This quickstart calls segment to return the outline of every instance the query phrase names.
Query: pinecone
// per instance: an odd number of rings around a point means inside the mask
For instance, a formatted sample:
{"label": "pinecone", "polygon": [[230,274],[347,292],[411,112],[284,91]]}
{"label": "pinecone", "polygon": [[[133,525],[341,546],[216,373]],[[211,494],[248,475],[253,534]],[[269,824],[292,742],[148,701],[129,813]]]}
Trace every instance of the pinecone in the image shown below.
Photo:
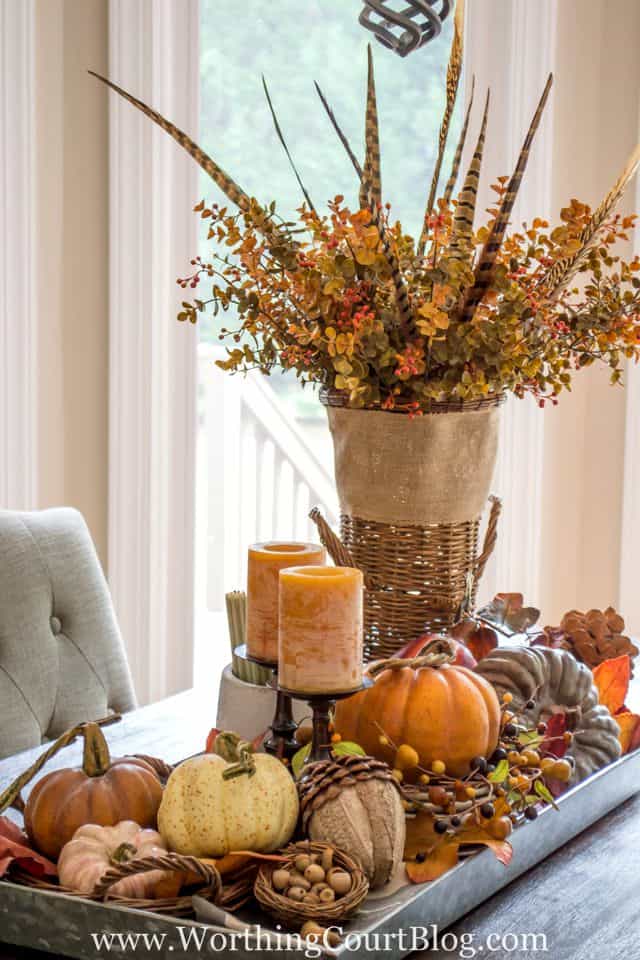
{"label": "pinecone", "polygon": [[332,760],[322,761],[307,765],[304,769],[304,778],[298,784],[303,830],[314,811],[318,809],[326,802],[338,796],[343,790],[360,782],[373,779],[389,781],[401,792],[399,786],[387,764],[372,757],[355,755],[334,756]]}
{"label": "pinecone", "polygon": [[625,625],[623,618],[611,606],[603,611],[592,609],[585,613],[574,610],[570,611],[563,616],[559,627],[546,627],[542,641],[544,645],[568,650],[580,661],[593,669],[603,661],[627,654],[632,660],[639,653],[638,649],[624,633]]}

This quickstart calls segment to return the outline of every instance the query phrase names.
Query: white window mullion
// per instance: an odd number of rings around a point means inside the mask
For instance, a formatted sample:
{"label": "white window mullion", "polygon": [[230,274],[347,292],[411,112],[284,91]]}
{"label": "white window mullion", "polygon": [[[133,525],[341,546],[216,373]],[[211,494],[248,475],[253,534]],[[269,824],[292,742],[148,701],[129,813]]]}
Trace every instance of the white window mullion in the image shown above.
{"label": "white window mullion", "polygon": [[34,11],[33,0],[0,0],[0,201],[0,227],[4,241],[0,246],[0,508],[31,509],[36,506],[37,486],[37,322],[35,298],[36,258],[36,236],[33,226],[35,203],[35,166]]}
{"label": "white window mullion", "polygon": [[[198,194],[198,168],[179,146],[130,105],[111,94],[111,172],[110,437],[109,578],[140,701],[148,702],[193,685],[193,527],[196,373],[196,332],[175,319],[182,293],[174,282],[197,250],[198,220],[191,211]],[[197,137],[198,120],[198,38],[199,8],[198,0],[141,0],[132,6],[128,0],[110,0],[110,77]]]}
{"label": "white window mullion", "polygon": [[[489,186],[497,177],[511,172],[548,75],[553,69],[556,41],[557,0],[540,0],[534,6],[526,0],[469,0],[467,26],[466,86],[468,91],[472,74],[476,77],[475,112],[476,126],[471,132],[466,152],[473,151],[487,87],[491,89],[491,101],[481,183],[477,206],[476,222],[481,224],[486,207],[495,203]],[[494,481],[494,492],[502,497],[503,509],[498,532],[498,546],[487,568],[480,590],[482,600],[499,590],[519,590],[532,602],[540,602],[540,530],[542,522],[542,461],[544,445],[544,414],[530,397],[521,401],[510,396],[503,409],[498,460]],[[550,216],[553,101],[552,94],[534,144],[512,220],[514,225],[535,215]]]}

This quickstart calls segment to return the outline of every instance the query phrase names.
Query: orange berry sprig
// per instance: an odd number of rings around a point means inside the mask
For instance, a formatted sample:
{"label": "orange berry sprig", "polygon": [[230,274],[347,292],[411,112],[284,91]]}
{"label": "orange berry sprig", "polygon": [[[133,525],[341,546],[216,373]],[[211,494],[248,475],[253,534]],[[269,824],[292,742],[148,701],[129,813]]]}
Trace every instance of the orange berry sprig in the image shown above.
{"label": "orange berry sprig", "polygon": [[[515,821],[522,816],[529,820],[536,820],[541,803],[555,804],[547,781],[552,780],[568,783],[573,769],[570,760],[551,757],[542,757],[538,748],[543,742],[546,732],[546,724],[540,723],[535,730],[530,730],[510,708],[513,698],[510,693],[504,693],[502,700],[502,712],[499,745],[491,758],[498,763],[488,777],[503,785]],[[526,709],[535,706],[532,700],[526,704]]]}
{"label": "orange berry sprig", "polygon": [[[430,813],[434,818],[434,831],[442,835],[461,830],[466,826],[484,823],[496,839],[505,839],[511,828],[511,823],[497,823],[503,817],[495,818],[494,800],[505,792],[479,775],[475,766],[465,778],[458,778],[448,774],[443,760],[435,759],[428,769],[420,764],[417,751],[409,744],[396,745],[376,722],[380,732],[379,743],[394,753],[392,775],[401,784],[407,811],[411,813],[419,811]],[[418,785],[403,784],[404,774],[409,769],[418,774]]]}

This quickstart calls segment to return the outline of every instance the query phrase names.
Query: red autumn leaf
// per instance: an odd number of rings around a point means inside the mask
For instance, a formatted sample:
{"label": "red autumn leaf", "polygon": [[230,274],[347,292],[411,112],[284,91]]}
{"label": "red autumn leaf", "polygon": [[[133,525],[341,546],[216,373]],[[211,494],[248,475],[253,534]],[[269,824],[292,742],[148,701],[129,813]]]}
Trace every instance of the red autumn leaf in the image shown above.
{"label": "red autumn leaf", "polygon": [[458,853],[459,845],[455,843],[443,843],[430,853],[422,863],[412,861],[406,862],[406,870],[409,880],[415,884],[430,882],[437,879],[458,864]]}
{"label": "red autumn leaf", "polygon": [[493,629],[485,626],[479,626],[469,634],[466,644],[476,661],[480,661],[491,653],[498,645],[498,640],[497,635]]}
{"label": "red autumn leaf", "polygon": [[627,696],[631,675],[631,659],[627,654],[619,657],[604,661],[595,668],[593,672],[594,681],[598,689],[600,702],[607,707],[612,714],[616,714],[623,706]]}
{"label": "red autumn leaf", "polygon": [[15,864],[25,871],[35,876],[41,876],[45,875],[53,877],[57,875],[56,865],[30,848],[29,840],[15,824],[6,817],[0,817],[0,877],[4,876],[12,865]]}
{"label": "red autumn leaf", "polygon": [[542,754],[551,754],[558,758],[564,757],[567,747],[565,742],[563,736],[567,729],[566,716],[564,712],[556,712],[551,715],[546,722],[546,728],[544,739],[541,743],[539,749]]}

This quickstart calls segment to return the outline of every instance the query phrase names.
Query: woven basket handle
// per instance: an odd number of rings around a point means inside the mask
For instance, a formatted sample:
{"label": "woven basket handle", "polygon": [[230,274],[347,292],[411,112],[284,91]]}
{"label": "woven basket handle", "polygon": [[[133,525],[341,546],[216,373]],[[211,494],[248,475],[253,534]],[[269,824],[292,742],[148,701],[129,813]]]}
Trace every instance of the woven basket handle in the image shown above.
{"label": "woven basket handle", "polygon": [[[358,567],[348,549],[330,527],[318,507],[314,507],[308,516],[315,524],[318,530],[320,541],[327,550],[332,559],[337,566]],[[497,527],[502,508],[502,500],[498,497],[492,494],[489,498],[491,508],[484,539],[482,550],[475,561],[473,569],[473,579],[476,587],[480,580],[497,542]],[[375,589],[381,586],[379,579],[364,572],[364,586],[369,589]]]}
{"label": "woven basket handle", "polygon": [[[20,795],[22,789],[35,777],[51,758],[64,748],[72,743],[83,734],[86,723],[80,723],[65,732],[44,751],[37,760],[0,794],[0,814],[7,808],[12,806],[16,809],[21,810],[23,805]],[[99,726],[103,727],[119,721],[121,718],[120,714],[114,714],[93,722]]]}
{"label": "woven basket handle", "polygon": [[[327,550],[335,565],[360,569],[348,549],[330,527],[318,507],[314,507],[309,514],[309,518],[314,522],[318,530],[320,542]],[[381,586],[378,579],[363,571],[364,585],[366,589],[374,589]]]}
{"label": "woven basket handle", "polygon": [[497,540],[497,528],[499,519],[502,509],[502,499],[492,494],[489,499],[491,503],[491,508],[484,539],[482,551],[477,558],[474,565],[474,575],[475,585],[477,586],[484,572],[487,563],[494,550]]}
{"label": "woven basket handle", "polygon": [[198,891],[199,895],[216,902],[222,890],[222,881],[218,870],[212,865],[204,863],[196,857],[167,853],[168,854],[133,859],[109,868],[97,883],[94,888],[92,896],[106,900],[110,889],[113,885],[124,878],[154,870],[195,873],[202,881],[202,886]]}

